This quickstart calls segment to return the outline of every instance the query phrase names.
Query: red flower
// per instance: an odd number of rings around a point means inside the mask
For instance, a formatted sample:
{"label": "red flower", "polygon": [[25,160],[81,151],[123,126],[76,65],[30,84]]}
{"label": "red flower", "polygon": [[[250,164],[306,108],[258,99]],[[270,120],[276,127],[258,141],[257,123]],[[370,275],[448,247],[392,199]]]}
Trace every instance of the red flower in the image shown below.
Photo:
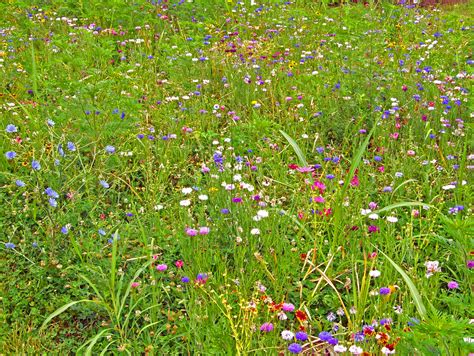
{"label": "red flower", "polygon": [[298,165],[294,164],[290,164],[289,163],[288,168],[292,170],[296,170],[298,167]]}
{"label": "red flower", "polygon": [[300,310],[297,310],[295,313],[296,318],[301,322],[305,321],[306,319],[307,321],[307,316],[305,312]]}

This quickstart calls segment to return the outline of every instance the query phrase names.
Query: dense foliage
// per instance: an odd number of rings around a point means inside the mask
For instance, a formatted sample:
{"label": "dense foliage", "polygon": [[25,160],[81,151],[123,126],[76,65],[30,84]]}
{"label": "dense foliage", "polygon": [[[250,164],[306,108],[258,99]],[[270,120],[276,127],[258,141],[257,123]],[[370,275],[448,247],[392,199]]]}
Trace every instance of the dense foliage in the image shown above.
{"label": "dense foliage", "polygon": [[222,354],[335,353],[344,354],[468,354],[472,349],[473,220],[471,216],[473,159],[472,120],[472,5],[430,10],[407,4],[372,3],[337,6],[311,1],[195,1],[44,0],[32,6],[30,1],[7,1],[0,4],[1,135],[0,214],[2,317],[0,349],[7,354],[34,353]]}

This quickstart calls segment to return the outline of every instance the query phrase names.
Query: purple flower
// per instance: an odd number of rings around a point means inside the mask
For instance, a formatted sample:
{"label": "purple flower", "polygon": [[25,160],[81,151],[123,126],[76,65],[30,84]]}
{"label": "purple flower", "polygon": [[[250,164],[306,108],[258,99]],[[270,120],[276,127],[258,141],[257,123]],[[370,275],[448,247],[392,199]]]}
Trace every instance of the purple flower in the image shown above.
{"label": "purple flower", "polygon": [[320,332],[318,336],[321,340],[326,342],[329,341],[332,337],[331,333],[330,333],[326,331],[321,331],[323,332]]}
{"label": "purple flower", "polygon": [[31,166],[33,170],[35,170],[39,171],[41,168],[41,166],[39,162],[35,160],[34,159],[31,163]]}
{"label": "purple flower", "polygon": [[70,151],[76,151],[76,146],[73,144],[75,143],[69,142],[67,144],[67,149]]}
{"label": "purple flower", "polygon": [[108,145],[105,147],[105,151],[110,154],[116,153],[115,152],[116,150],[114,146]]}
{"label": "purple flower", "polygon": [[17,132],[17,128],[16,126],[12,124],[8,124],[5,130],[8,133],[13,133]]}
{"label": "purple flower", "polygon": [[107,189],[111,186],[104,180],[100,180],[99,182],[100,184],[103,188]]}
{"label": "purple flower", "polygon": [[21,180],[16,180],[15,183],[18,187],[24,187],[26,184]]}
{"label": "purple flower", "polygon": [[46,194],[50,197],[55,199],[59,198],[59,194],[50,187],[49,187],[45,189],[45,194]]}
{"label": "purple flower", "polygon": [[355,333],[354,337],[354,341],[359,342],[363,341],[365,338],[363,331],[362,331]]}
{"label": "purple flower", "polygon": [[63,226],[61,229],[61,232],[65,235],[67,235],[69,232],[69,230],[67,226]]}
{"label": "purple flower", "polygon": [[466,266],[467,264],[467,267],[468,269],[472,269],[474,266],[474,260],[468,260]]}
{"label": "purple flower", "polygon": [[300,331],[295,334],[296,339],[302,341],[306,341],[308,339],[308,335],[303,331]]}
{"label": "purple flower", "polygon": [[260,328],[260,331],[265,332],[271,332],[273,329],[274,328],[272,323],[267,323],[269,322],[262,324]]}
{"label": "purple flower", "polygon": [[296,343],[293,343],[288,346],[288,351],[291,353],[295,354],[299,354],[302,350],[302,346]]}
{"label": "purple flower", "polygon": [[8,249],[13,249],[17,246],[15,244],[11,242],[6,242],[8,243],[4,243],[5,248]]}
{"label": "purple flower", "polygon": [[54,198],[50,198],[49,201],[50,206],[53,206],[51,207],[56,208],[58,204],[57,202]]}
{"label": "purple flower", "polygon": [[386,295],[390,294],[391,291],[390,288],[386,287],[381,287],[379,291],[380,295]]}
{"label": "purple flower", "polygon": [[156,269],[161,272],[163,272],[167,270],[168,266],[165,264],[160,264],[156,266]]}
{"label": "purple flower", "polygon": [[7,160],[11,160],[15,158],[17,155],[17,153],[13,151],[9,151],[5,153],[5,156]]}
{"label": "purple flower", "polygon": [[459,284],[455,281],[449,281],[447,285],[449,289],[457,289],[459,288]]}
{"label": "purple flower", "polygon": [[186,276],[185,276],[181,278],[181,282],[185,283],[189,283],[190,282],[190,278]]}

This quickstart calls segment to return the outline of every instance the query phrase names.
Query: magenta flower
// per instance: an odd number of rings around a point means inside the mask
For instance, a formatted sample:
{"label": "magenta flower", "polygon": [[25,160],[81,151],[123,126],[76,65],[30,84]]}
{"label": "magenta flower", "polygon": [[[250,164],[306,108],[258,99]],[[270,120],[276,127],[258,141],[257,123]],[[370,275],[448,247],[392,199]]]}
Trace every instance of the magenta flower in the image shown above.
{"label": "magenta flower", "polygon": [[161,272],[163,272],[167,270],[168,266],[165,264],[160,264],[156,266],[156,269]]}
{"label": "magenta flower", "polygon": [[459,284],[455,281],[449,281],[447,285],[449,289],[457,289],[459,288]]}
{"label": "magenta flower", "polygon": [[260,328],[260,331],[265,332],[271,332],[273,329],[274,328],[272,323],[267,323],[269,322],[262,324]]}
{"label": "magenta flower", "polygon": [[205,235],[209,234],[210,230],[210,228],[208,227],[200,227],[199,230],[199,234],[201,235]]}
{"label": "magenta flower", "polygon": [[187,234],[185,235],[192,236],[196,236],[198,233],[199,232],[195,229],[190,228],[186,228],[185,233]]}
{"label": "magenta flower", "polygon": [[286,312],[293,312],[295,310],[295,306],[293,304],[289,303],[283,303],[282,306],[282,310]]}

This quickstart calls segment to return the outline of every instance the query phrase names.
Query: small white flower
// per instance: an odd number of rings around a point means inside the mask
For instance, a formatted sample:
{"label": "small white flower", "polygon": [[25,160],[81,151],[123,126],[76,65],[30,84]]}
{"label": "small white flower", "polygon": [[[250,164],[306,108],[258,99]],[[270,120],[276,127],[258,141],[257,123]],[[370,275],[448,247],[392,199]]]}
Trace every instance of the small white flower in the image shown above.
{"label": "small white flower", "polygon": [[378,278],[381,274],[381,272],[377,270],[372,270],[369,272],[369,276],[373,278]]}
{"label": "small white flower", "polygon": [[393,216],[388,216],[387,215],[386,220],[391,223],[396,223],[398,220],[399,219]]}
{"label": "small white flower", "polygon": [[242,176],[239,174],[235,174],[233,177],[233,181],[236,182],[240,182],[242,180]]}
{"label": "small white flower", "polygon": [[208,196],[204,194],[200,195],[199,194],[198,199],[204,201],[208,200]]}
{"label": "small white flower", "polygon": [[373,213],[369,215],[368,218],[372,220],[377,220],[379,217],[379,215],[375,213]]}
{"label": "small white flower", "polygon": [[361,209],[361,215],[365,216],[366,215],[370,214],[372,211],[371,209]]}
{"label": "small white flower", "polygon": [[342,353],[347,351],[347,347],[346,347],[342,345],[338,344],[339,345],[335,345],[333,349],[334,351],[334,352],[338,353]]}
{"label": "small white flower", "polygon": [[254,228],[250,231],[251,235],[258,235],[260,234],[260,230],[258,228]]}
{"label": "small white flower", "polygon": [[395,354],[395,350],[391,350],[386,347],[383,347],[381,350],[381,352],[385,355],[391,354]]}
{"label": "small white flower", "polygon": [[451,190],[456,188],[456,186],[452,184],[449,184],[441,187],[443,188],[441,189],[446,190]]}
{"label": "small white flower", "polygon": [[354,355],[359,355],[363,353],[363,349],[362,348],[355,345],[353,345],[349,348],[349,352],[350,352]]}
{"label": "small white flower", "polygon": [[190,200],[184,200],[180,201],[180,206],[181,206],[185,207],[190,206],[191,202]]}
{"label": "small white flower", "polygon": [[157,211],[164,209],[164,206],[160,204],[157,205],[153,208]]}
{"label": "small white flower", "polygon": [[186,195],[191,193],[193,190],[192,188],[188,187],[184,188],[181,190],[182,193]]}
{"label": "small white flower", "polygon": [[265,218],[269,216],[269,215],[268,211],[264,210],[259,210],[257,213],[258,216],[262,218]]}
{"label": "small white flower", "polygon": [[294,334],[294,333],[288,330],[285,330],[281,332],[281,336],[283,339],[288,341],[293,339],[295,335]]}
{"label": "small white flower", "polygon": [[403,177],[403,173],[401,172],[396,172],[395,175],[396,178],[400,178]]}

